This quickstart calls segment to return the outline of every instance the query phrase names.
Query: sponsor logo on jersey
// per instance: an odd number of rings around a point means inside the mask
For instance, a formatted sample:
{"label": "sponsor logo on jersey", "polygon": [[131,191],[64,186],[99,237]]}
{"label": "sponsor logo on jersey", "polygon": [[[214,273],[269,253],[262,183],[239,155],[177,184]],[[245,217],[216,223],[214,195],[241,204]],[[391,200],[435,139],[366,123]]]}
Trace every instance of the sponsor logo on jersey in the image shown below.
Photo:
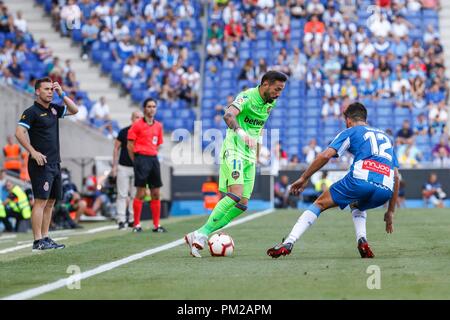
{"label": "sponsor logo on jersey", "polygon": [[256,119],[251,119],[247,117],[249,116],[246,116],[244,120],[244,122],[250,124],[250,125],[261,126],[261,127],[264,126],[265,122],[265,121],[260,120]]}
{"label": "sponsor logo on jersey", "polygon": [[385,164],[372,160],[364,160],[363,162],[362,169],[364,169],[381,174],[385,175],[386,176],[390,176],[390,172],[391,170],[389,166]]}
{"label": "sponsor logo on jersey", "polygon": [[41,116],[39,117],[47,116],[49,114],[45,113],[43,113],[39,115]]}

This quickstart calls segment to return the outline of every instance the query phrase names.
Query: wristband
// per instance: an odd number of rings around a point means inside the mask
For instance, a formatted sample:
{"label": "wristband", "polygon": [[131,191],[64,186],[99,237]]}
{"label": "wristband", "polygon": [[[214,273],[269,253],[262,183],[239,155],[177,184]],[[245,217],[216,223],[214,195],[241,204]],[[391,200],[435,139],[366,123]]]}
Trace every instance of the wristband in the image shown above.
{"label": "wristband", "polygon": [[61,99],[65,99],[63,98],[67,96],[67,94],[63,91],[60,96]]}
{"label": "wristband", "polygon": [[239,128],[235,131],[236,133],[241,139],[245,140],[245,138],[247,135],[245,131],[241,128]]}

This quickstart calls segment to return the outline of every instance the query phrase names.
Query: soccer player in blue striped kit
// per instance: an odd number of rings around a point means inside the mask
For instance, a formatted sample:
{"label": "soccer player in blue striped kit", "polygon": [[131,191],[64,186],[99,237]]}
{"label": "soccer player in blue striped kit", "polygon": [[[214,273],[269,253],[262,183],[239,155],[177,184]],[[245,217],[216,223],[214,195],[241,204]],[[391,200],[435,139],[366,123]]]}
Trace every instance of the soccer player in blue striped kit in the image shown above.
{"label": "soccer player in blue striped kit", "polygon": [[326,150],[319,154],[298,180],[291,185],[291,193],[298,194],[302,192],[308,183],[310,177],[324,166],[333,157],[341,157],[346,150],[354,156],[353,163],[345,177],[332,185],[329,190],[324,192],[299,218],[288,237],[281,243],[267,250],[267,254],[273,258],[291,254],[294,244],[301,236],[315,221],[323,211],[338,206],[342,209],[349,205],[351,209],[356,233],[357,247],[362,258],[373,258],[374,255],[367,241],[366,230],[366,210],[378,207],[389,201],[388,209],[384,217],[387,233],[393,233],[393,217],[399,189],[398,168],[398,162],[393,147],[393,143],[385,132],[379,129],[371,127],[367,124],[367,110],[361,103],[355,102],[348,106],[344,113],[347,129],[338,134]]}

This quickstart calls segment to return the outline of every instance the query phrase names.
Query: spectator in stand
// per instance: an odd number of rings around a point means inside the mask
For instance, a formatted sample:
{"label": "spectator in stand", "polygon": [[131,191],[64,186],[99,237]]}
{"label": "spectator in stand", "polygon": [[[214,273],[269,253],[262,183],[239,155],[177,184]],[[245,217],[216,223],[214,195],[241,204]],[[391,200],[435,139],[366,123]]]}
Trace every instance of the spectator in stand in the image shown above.
{"label": "spectator in stand", "polygon": [[443,100],[438,104],[431,104],[429,107],[429,115],[428,113],[430,125],[432,129],[432,133],[434,134],[438,133],[439,134],[443,132],[448,120],[448,113],[447,108]]}
{"label": "spectator in stand", "polygon": [[397,37],[406,40],[407,37],[409,32],[409,29],[414,27],[413,25],[401,17],[401,16],[398,15],[394,17],[394,21],[391,26],[391,32],[393,37]]}
{"label": "spectator in stand", "polygon": [[60,30],[63,37],[69,36],[69,30],[80,25],[81,21],[82,14],[80,8],[77,4],[75,0],[67,0],[66,4],[61,8],[60,15]]}
{"label": "spectator in stand", "polygon": [[397,154],[398,160],[400,165],[407,168],[417,168],[420,160],[421,160],[422,156],[420,150],[418,149],[413,141],[413,143],[400,145],[397,150]]}
{"label": "spectator in stand", "polygon": [[368,21],[370,31],[372,32],[375,37],[387,37],[391,31],[391,24],[384,13],[374,13]]}
{"label": "spectator in stand", "polygon": [[7,33],[12,32],[14,29],[14,23],[13,19],[10,14],[9,15],[8,8],[2,3],[1,2],[1,6],[0,11],[1,9],[0,18],[0,32]]}
{"label": "spectator in stand", "polygon": [[408,47],[405,41],[398,37],[393,37],[393,40],[390,45],[389,50],[393,53],[395,57],[400,58],[405,55],[406,55],[408,51]]}
{"label": "spectator in stand", "polygon": [[417,77],[413,80],[411,88],[411,95],[413,100],[413,104],[414,108],[418,109],[422,109],[426,106],[425,95],[425,83],[422,77]]}
{"label": "spectator in stand", "polygon": [[441,184],[438,182],[437,173],[431,173],[428,180],[424,185],[422,189],[422,193],[425,204],[428,205],[430,202],[434,206],[440,208],[444,208],[444,204],[443,200],[446,198],[446,194],[442,188]]}
{"label": "spectator in stand", "polygon": [[12,61],[10,65],[7,66],[8,70],[14,78],[14,83],[19,86],[23,87],[27,82],[23,73],[22,67],[18,64],[17,57],[13,53],[12,57]]}
{"label": "spectator in stand", "polygon": [[[389,71],[384,71],[382,72],[381,73],[381,77],[378,79],[377,84],[377,96],[380,98],[390,98],[392,95],[392,90],[391,92],[392,85],[391,81],[389,77]],[[401,93],[403,94],[403,89],[402,87]]]}
{"label": "spectator in stand", "polygon": [[361,81],[358,88],[358,91],[360,98],[375,98],[376,88],[370,77],[368,77]]}
{"label": "spectator in stand", "polygon": [[323,92],[325,97],[328,98],[332,97],[336,98],[340,96],[341,92],[341,89],[339,84],[340,83],[335,81],[335,79],[336,78],[330,77],[323,87]]}
{"label": "spectator in stand", "polygon": [[432,151],[433,159],[433,163],[438,165],[442,167],[449,167],[450,161],[450,147],[448,141],[448,140],[443,137],[441,137],[438,143],[433,147]]}
{"label": "spectator in stand", "polygon": [[254,65],[253,60],[250,58],[248,58],[245,62],[242,68],[238,77],[238,80],[245,80],[253,82],[256,82],[257,78],[256,69]]}
{"label": "spectator in stand", "polygon": [[46,40],[44,39],[39,40],[39,44],[32,48],[32,52],[33,52],[38,56],[39,60],[46,64],[50,63],[52,60],[52,51],[46,44]]}
{"label": "spectator in stand", "polygon": [[305,18],[306,14],[305,0],[290,0],[289,2],[290,12],[291,16],[295,19]]}
{"label": "spectator in stand", "polygon": [[358,69],[356,64],[354,61],[354,56],[350,55],[351,56],[345,56],[345,61],[341,68],[341,79],[355,79],[357,76]]}
{"label": "spectator in stand", "polygon": [[302,149],[303,154],[305,157],[305,161],[307,164],[311,164],[315,158],[322,150],[322,148],[321,147],[317,145],[317,140],[314,138],[310,140],[307,146],[303,147],[303,151]]}
{"label": "spectator in stand", "polygon": [[290,19],[288,15],[286,15],[284,11],[279,11],[276,16],[274,25],[272,29],[273,35],[275,41],[290,41]]}
{"label": "spectator in stand", "polygon": [[358,70],[359,78],[363,80],[370,79],[373,77],[375,69],[374,64],[370,61],[368,56],[364,56],[363,60],[358,66]]}
{"label": "spectator in stand", "polygon": [[410,59],[418,58],[419,59],[415,59],[419,61],[421,59],[425,56],[425,52],[419,40],[415,40],[410,48],[409,47],[408,54]]}
{"label": "spectator in stand", "polygon": [[358,44],[357,49],[359,55],[365,57],[371,57],[376,53],[374,45],[371,43],[369,37],[366,36],[362,41]]}
{"label": "spectator in stand", "polygon": [[377,41],[373,44],[373,46],[377,55],[382,56],[383,56],[387,55],[388,52],[390,47],[390,42],[386,39],[388,38],[383,37],[379,36],[381,37],[377,37]]}
{"label": "spectator in stand", "polygon": [[22,13],[21,11],[17,11],[16,16],[16,18],[14,18],[14,22],[13,22],[15,29],[23,33],[27,33],[28,31],[27,23],[25,19],[23,18]]}
{"label": "spectator in stand", "polygon": [[309,2],[308,3],[306,9],[308,15],[316,15],[320,16],[324,13],[325,9],[324,5],[322,4],[320,0],[313,0]]}
{"label": "spectator in stand", "polygon": [[257,66],[256,67],[256,72],[258,80],[259,81],[261,80],[263,75],[268,71],[268,67],[265,59],[264,58],[260,58]]}
{"label": "spectator in stand", "polygon": [[[418,56],[416,56],[413,58],[413,62],[409,65],[409,78],[410,80],[413,79],[418,76],[425,79],[426,75],[426,67],[425,65]],[[407,58],[405,57],[403,58],[407,60]]]}
{"label": "spectator in stand", "polygon": [[79,84],[76,78],[76,74],[72,71],[70,71],[70,73],[69,71],[64,79],[63,77],[63,90],[70,93],[70,94],[75,95],[78,90],[79,92]]}
{"label": "spectator in stand", "polygon": [[[323,39],[323,35],[325,31],[325,26],[319,19],[317,15],[312,15],[310,21],[305,24],[304,29],[304,34],[305,32],[304,38],[305,46],[309,43],[316,43],[314,44],[319,45],[321,44]],[[310,3],[308,6],[310,5],[314,3]]]}
{"label": "spectator in stand", "polygon": [[306,72],[306,68],[305,64],[300,60],[302,59],[300,53],[296,47],[297,50],[291,58],[289,63],[289,67],[290,73],[292,78],[296,80],[302,80],[305,78]]}
{"label": "spectator in stand", "polygon": [[430,134],[430,128],[426,118],[425,114],[422,113],[417,116],[417,118],[416,125],[414,131],[415,134],[418,135],[426,135]]}
{"label": "spectator in stand", "polygon": [[411,112],[413,108],[412,97],[410,93],[406,88],[405,86],[402,86],[401,90],[396,96],[396,102],[395,100],[396,107],[403,108],[408,108]]}
{"label": "spectator in stand", "polygon": [[230,23],[231,20],[233,20],[239,23],[241,20],[241,15],[239,11],[235,6],[234,2],[233,1],[229,1],[227,5],[224,9],[222,15],[223,21],[225,25]]}
{"label": "spectator in stand", "polygon": [[323,67],[323,70],[329,80],[333,79],[335,83],[336,82],[340,79],[341,64],[337,55],[338,54],[331,54],[329,57],[327,53],[325,53],[326,61]]}
{"label": "spectator in stand", "polygon": [[414,139],[414,131],[411,129],[409,120],[404,120],[402,126],[402,127],[397,133],[396,137],[396,141],[397,145],[410,144],[412,144]]}
{"label": "spectator in stand", "polygon": [[438,104],[443,101],[445,100],[445,96],[443,92],[440,91],[439,84],[438,82],[434,82],[433,84],[426,95],[426,100],[428,104],[435,103],[433,104]]}
{"label": "spectator in stand", "polygon": [[110,10],[110,7],[107,1],[108,0],[99,0],[97,5],[94,10],[95,14],[100,18],[104,18],[103,17],[108,15]]}
{"label": "spectator in stand", "polygon": [[83,38],[82,47],[82,57],[83,61],[88,59],[88,55],[90,52],[92,45],[98,38],[99,29],[97,25],[97,19],[93,17],[91,17],[90,19],[89,17],[87,24],[83,25],[82,29],[81,30]]}
{"label": "spectator in stand", "polygon": [[110,109],[108,105],[107,106],[105,97],[100,97],[100,98],[93,106],[90,112],[89,117],[91,120],[96,120],[100,122],[102,124],[106,122],[110,122],[111,118],[110,117]]}
{"label": "spectator in stand", "polygon": [[224,52],[224,64],[229,67],[233,67],[237,64],[238,60],[237,49],[234,45],[232,41],[228,41],[226,44],[226,46]]}
{"label": "spectator in stand", "polygon": [[208,30],[208,38],[209,40],[213,39],[222,40],[224,36],[224,33],[222,27],[221,29],[219,25],[217,22],[213,22]]}
{"label": "spectator in stand", "polygon": [[273,27],[275,23],[275,18],[269,7],[265,7],[262,11],[259,12],[256,18],[256,23],[257,27],[259,30],[272,31]]}
{"label": "spectator in stand", "polygon": [[344,85],[342,85],[340,95],[342,97],[347,96],[351,101],[356,100],[358,96],[358,92],[356,86],[352,83],[351,79],[347,78]]}
{"label": "spectator in stand", "polygon": [[319,68],[317,67],[316,67],[313,69],[308,71],[306,76],[307,82],[309,88],[313,88],[317,90],[321,89],[322,85],[322,75]]}
{"label": "spectator in stand", "polygon": [[440,37],[439,32],[435,30],[433,24],[429,24],[427,27],[426,31],[424,33],[423,39],[424,43],[426,46],[430,46],[432,42],[436,39],[438,39],[439,41]]}
{"label": "spectator in stand", "polygon": [[333,115],[335,119],[336,119],[340,116],[341,112],[339,103],[336,101],[336,97],[330,97],[323,105],[321,113],[322,116],[325,120],[329,115]]}
{"label": "spectator in stand", "polygon": [[82,98],[81,97],[77,97],[79,98],[76,98],[76,103],[78,107],[78,113],[75,115],[71,117],[69,117],[70,120],[81,123],[86,124],[88,123],[89,113],[87,108]]}
{"label": "spectator in stand", "polygon": [[136,83],[143,83],[145,80],[145,74],[144,69],[140,67],[137,63],[137,59],[135,56],[131,56],[127,61],[125,65],[122,70],[123,76],[122,83],[124,87],[128,90],[131,90],[132,85]]}
{"label": "spectator in stand", "polygon": [[226,42],[231,41],[236,42],[240,42],[242,38],[243,35],[242,26],[241,24],[236,22],[235,20],[231,19],[228,24],[225,25],[224,34],[224,38]]}

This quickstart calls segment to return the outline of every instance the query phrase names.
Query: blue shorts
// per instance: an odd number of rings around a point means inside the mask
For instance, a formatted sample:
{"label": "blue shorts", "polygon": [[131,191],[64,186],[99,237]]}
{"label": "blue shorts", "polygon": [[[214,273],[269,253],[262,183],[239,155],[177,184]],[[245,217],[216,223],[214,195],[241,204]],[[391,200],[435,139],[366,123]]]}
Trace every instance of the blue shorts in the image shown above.
{"label": "blue shorts", "polygon": [[349,173],[344,178],[338,181],[331,186],[330,189],[331,196],[334,202],[343,210],[348,205],[352,204],[360,210],[363,211],[381,206],[391,199],[393,192],[388,188],[382,185],[365,181],[360,179],[353,178]]}

